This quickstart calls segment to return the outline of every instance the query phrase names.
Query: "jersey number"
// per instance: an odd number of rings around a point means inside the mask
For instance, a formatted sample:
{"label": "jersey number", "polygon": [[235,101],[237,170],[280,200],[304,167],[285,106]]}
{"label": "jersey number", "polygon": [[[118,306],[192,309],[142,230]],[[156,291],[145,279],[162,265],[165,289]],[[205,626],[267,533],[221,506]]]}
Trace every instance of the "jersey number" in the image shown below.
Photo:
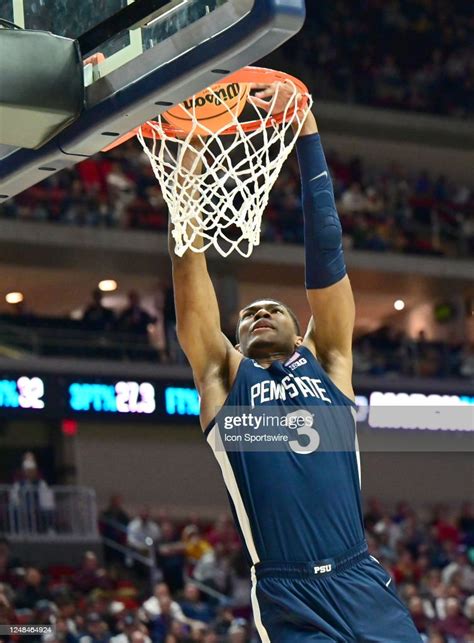
{"label": "jersey number", "polygon": [[[298,436],[304,436],[304,442],[307,444],[301,444],[299,439],[291,440],[288,443],[293,452],[300,454],[307,454],[312,453],[318,449],[320,442],[320,435],[313,425],[314,419],[313,415],[308,411],[300,409],[287,414],[287,418],[297,418],[297,420],[293,422],[288,423],[289,428],[297,432]],[[304,422],[301,422],[298,418],[303,418]]]}

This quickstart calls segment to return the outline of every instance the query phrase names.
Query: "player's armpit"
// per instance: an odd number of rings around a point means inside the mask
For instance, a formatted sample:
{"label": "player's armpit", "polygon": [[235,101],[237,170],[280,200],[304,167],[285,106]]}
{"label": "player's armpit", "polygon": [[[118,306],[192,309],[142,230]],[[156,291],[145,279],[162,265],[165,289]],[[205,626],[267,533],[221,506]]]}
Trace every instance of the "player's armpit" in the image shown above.
{"label": "player's armpit", "polygon": [[326,288],[307,290],[307,297],[312,313],[312,318],[308,327],[304,342],[316,354],[322,365],[339,388],[349,397],[353,397],[352,382],[352,341],[355,317],[355,304],[350,281],[347,275],[339,281]]}

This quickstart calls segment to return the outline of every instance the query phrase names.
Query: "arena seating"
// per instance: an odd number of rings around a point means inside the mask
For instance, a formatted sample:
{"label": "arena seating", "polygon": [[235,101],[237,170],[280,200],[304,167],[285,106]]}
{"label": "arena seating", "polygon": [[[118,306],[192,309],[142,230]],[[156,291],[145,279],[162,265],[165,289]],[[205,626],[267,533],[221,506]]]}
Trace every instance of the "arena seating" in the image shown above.
{"label": "arena seating", "polygon": [[324,97],[356,103],[466,118],[472,118],[474,114],[474,86],[472,80],[473,43],[469,33],[473,18],[473,5],[460,0],[395,0],[391,2],[376,0],[359,0],[349,3],[340,0],[332,3],[309,3],[308,8],[308,20],[301,37],[289,41],[282,49],[286,64],[299,72],[304,68],[311,85],[318,86]]}
{"label": "arena seating", "polygon": [[[415,176],[395,164],[377,170],[366,168],[359,158],[341,159],[329,150],[328,161],[333,175],[335,190],[344,230],[346,246],[362,250],[443,256],[469,256],[474,250],[474,195],[467,186],[453,184],[445,176],[431,177],[425,171]],[[167,226],[167,210],[152,170],[135,141],[104,155],[93,157],[71,169],[62,171],[0,206],[0,217],[31,221],[47,221],[65,225],[148,230],[164,232]],[[270,196],[270,202],[265,214],[262,233],[264,241],[284,243],[303,243],[297,162],[293,157],[285,166]]]}
{"label": "arena seating", "polygon": [[[232,643],[256,640],[251,630],[250,584],[238,537],[229,518],[221,515],[213,522],[196,515],[181,520],[171,519],[164,511],[149,518],[157,527],[159,536],[155,542],[158,564],[158,573],[153,584],[140,566],[131,566],[126,556],[106,548],[106,562],[103,566],[92,552],[84,552],[83,564],[78,568],[55,565],[45,569],[31,565],[26,567],[12,554],[11,545],[4,539],[0,540],[0,608],[11,624],[48,624],[56,621],[56,636],[44,636],[43,641],[66,641],[76,643],[84,636],[91,636],[96,640],[121,642],[124,634],[137,642],[169,643],[173,642]],[[472,505],[438,506],[416,509],[405,502],[385,508],[378,498],[369,498],[365,513],[366,530],[370,551],[388,570],[410,610],[424,641],[455,643],[466,641],[474,625],[474,515]],[[121,522],[125,530],[141,524],[129,516],[116,495],[101,515],[101,530],[108,538],[124,544],[121,534],[107,526],[111,518]]]}

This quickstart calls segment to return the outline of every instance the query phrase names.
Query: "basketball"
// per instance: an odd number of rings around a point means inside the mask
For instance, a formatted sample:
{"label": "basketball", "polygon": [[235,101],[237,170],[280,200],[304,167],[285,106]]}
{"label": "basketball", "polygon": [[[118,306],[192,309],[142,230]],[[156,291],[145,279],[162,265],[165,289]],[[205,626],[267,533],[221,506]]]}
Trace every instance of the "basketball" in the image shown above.
{"label": "basketball", "polygon": [[188,134],[194,127],[194,118],[201,123],[203,127],[196,126],[195,135],[209,135],[209,131],[219,131],[228,126],[230,127],[243,110],[249,93],[250,84],[233,82],[226,84],[218,84],[204,90],[169,110],[162,115],[168,123]]}

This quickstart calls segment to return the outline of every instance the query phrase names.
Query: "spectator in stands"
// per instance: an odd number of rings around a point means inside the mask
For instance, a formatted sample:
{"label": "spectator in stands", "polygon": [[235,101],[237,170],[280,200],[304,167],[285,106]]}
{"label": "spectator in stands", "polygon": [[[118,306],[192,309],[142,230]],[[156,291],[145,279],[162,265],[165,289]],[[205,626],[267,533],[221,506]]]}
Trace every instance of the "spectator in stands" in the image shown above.
{"label": "spectator in stands", "polygon": [[109,643],[110,639],[111,639],[109,629],[107,624],[99,613],[95,612],[92,612],[87,615],[85,623],[85,634],[79,637],[79,643]]}
{"label": "spectator in stands", "polygon": [[158,563],[163,575],[165,581],[172,592],[183,589],[184,584],[183,578],[185,561],[185,554],[183,544],[180,539],[176,536],[176,531],[173,523],[169,520],[165,520],[161,522],[161,535],[160,544],[158,550]]}
{"label": "spectator in stands", "polygon": [[83,557],[82,564],[75,574],[72,579],[72,584],[75,589],[85,594],[89,593],[95,589],[101,589],[105,590],[113,588],[113,582],[109,577],[107,572],[104,568],[100,566],[97,556],[93,551],[86,551]]}
{"label": "spectator in stands", "polygon": [[51,625],[55,623],[57,616],[58,611],[57,607],[54,602],[46,600],[40,600],[35,604],[34,609],[34,615],[33,619],[35,624],[46,625]]}
{"label": "spectator in stands", "polygon": [[[55,599],[58,611],[57,625],[60,621],[62,624],[61,628],[61,633],[67,632],[65,639],[66,643],[77,643],[78,635],[78,609],[71,595],[65,594]],[[69,583],[65,583],[66,587],[68,587]]]}
{"label": "spectator in stands", "polygon": [[42,477],[37,465],[36,458],[32,452],[26,452],[23,456],[21,472],[18,479],[12,486],[10,490],[10,502],[14,523],[14,529],[21,534],[43,533],[54,529],[54,495],[46,482]]}
{"label": "spectator in stands", "polygon": [[54,623],[54,634],[50,636],[47,634],[43,635],[42,639],[43,643],[78,643],[78,638],[77,631],[74,635],[68,628],[68,622],[61,618],[57,618]]}
{"label": "spectator in stands", "polygon": [[150,547],[156,547],[160,541],[161,535],[161,531],[157,523],[151,517],[149,507],[143,507],[138,516],[130,522],[127,528],[127,541],[128,545],[140,553],[146,555],[150,552]]}
{"label": "spectator in stands", "polygon": [[[152,641],[155,643],[166,643],[171,640],[172,642],[180,640],[181,636],[187,634],[189,630],[185,624],[178,620],[174,620],[172,612],[172,605],[173,601],[169,597],[163,596],[159,600],[159,612],[149,624]],[[173,637],[174,633],[178,637]]]}
{"label": "spectator in stands", "polygon": [[213,549],[205,553],[196,564],[193,570],[193,578],[201,582],[225,595],[229,590],[230,584],[230,563],[229,556],[225,550],[225,545],[217,543]]}
{"label": "spectator in stands", "polygon": [[446,617],[441,620],[438,625],[439,631],[443,634],[457,641],[463,641],[470,631],[471,630],[469,620],[461,613],[459,601],[457,598],[451,597],[446,600]]}
{"label": "spectator in stands", "polygon": [[114,161],[106,178],[107,186],[110,198],[114,205],[113,213],[116,223],[120,227],[125,227],[127,223],[126,216],[126,210],[129,204],[133,201],[135,194],[135,185],[133,180],[125,173],[123,165]]}
{"label": "spectator in stands", "polygon": [[23,585],[20,588],[16,594],[14,601],[15,607],[25,609],[25,608],[33,610],[39,601],[49,601],[51,597],[45,581],[39,569],[30,566],[26,571]]}
{"label": "spectator in stands", "polygon": [[234,620],[234,616],[233,611],[228,605],[224,605],[217,608],[217,613],[216,617],[213,622],[212,627],[218,636],[220,640],[225,638],[231,625]]}
{"label": "spectator in stands", "polygon": [[170,590],[166,583],[160,582],[155,585],[153,595],[142,604],[141,611],[144,620],[151,622],[155,620],[162,613],[162,603],[169,601],[169,611],[170,615],[173,619],[183,623],[185,623],[186,619],[182,610],[178,602],[172,600]]}
{"label": "spectator in stands", "polygon": [[467,594],[474,594],[474,568],[469,561],[466,549],[464,546],[459,546],[453,560],[442,570],[442,582],[448,586],[454,582],[458,584],[461,590]]}
{"label": "spectator in stands", "polygon": [[180,603],[181,608],[185,616],[189,619],[206,623],[210,623],[215,616],[215,612],[208,603],[202,600],[201,593],[198,587],[192,582],[186,582],[184,589],[184,595]]}
{"label": "spectator in stands", "polygon": [[194,524],[190,524],[183,529],[182,536],[182,540],[187,561],[192,565],[193,565],[207,552],[212,549],[211,546],[202,535],[198,526]]}
{"label": "spectator in stands", "polygon": [[247,621],[244,619],[239,618],[233,620],[228,631],[228,643],[245,643],[248,641],[248,637],[249,631]]}
{"label": "spectator in stands", "polygon": [[132,290],[128,294],[128,304],[124,311],[118,316],[116,324],[117,331],[118,330],[125,333],[135,333],[146,337],[149,324],[153,323],[156,320],[151,315],[140,306],[140,299],[138,293]]}
{"label": "spectator in stands", "polygon": [[151,639],[148,635],[146,627],[143,625],[135,614],[130,612],[123,615],[118,622],[118,628],[121,632],[111,638],[111,643],[131,643],[134,639],[134,634],[138,634],[142,636],[142,643],[151,643]]}
{"label": "spectator in stands", "polygon": [[354,182],[342,195],[338,205],[341,214],[351,214],[365,212],[368,210],[368,200],[363,191],[360,183]]}
{"label": "spectator in stands", "polygon": [[457,545],[460,541],[460,534],[454,518],[446,507],[440,506],[437,511],[436,521],[435,519],[436,537],[439,543],[444,543],[449,542]]}
{"label": "spectator in stands", "polygon": [[97,287],[92,293],[92,299],[84,311],[82,319],[85,327],[90,330],[109,331],[113,328],[115,318],[112,310],[104,306],[102,302],[103,294]]}
{"label": "spectator in stands", "polygon": [[[109,506],[100,514],[99,521],[103,537],[122,546],[126,545],[127,539],[127,529],[130,519],[123,507],[123,500],[121,494],[114,494],[110,497]],[[104,555],[108,563],[117,562],[122,562],[124,559],[124,554],[106,543],[104,544]]]}

